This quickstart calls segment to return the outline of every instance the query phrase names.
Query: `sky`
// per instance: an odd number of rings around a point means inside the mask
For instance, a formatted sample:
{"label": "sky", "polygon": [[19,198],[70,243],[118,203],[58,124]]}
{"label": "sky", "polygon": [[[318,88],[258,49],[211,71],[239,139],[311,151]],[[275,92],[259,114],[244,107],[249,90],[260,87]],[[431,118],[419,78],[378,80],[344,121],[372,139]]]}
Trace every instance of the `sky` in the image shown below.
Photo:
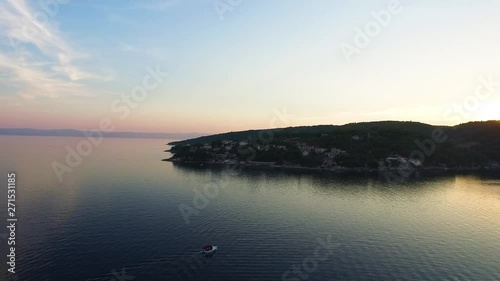
{"label": "sky", "polygon": [[425,0],[344,0],[332,1],[290,0],[286,1],[258,0],[50,0],[44,1],[0,0],[0,127],[13,128],[104,130],[150,132],[188,132],[219,133],[238,130],[307,125],[330,124],[386,120],[416,121],[437,125],[452,125],[477,120],[500,119],[500,1],[472,0],[437,1]]}

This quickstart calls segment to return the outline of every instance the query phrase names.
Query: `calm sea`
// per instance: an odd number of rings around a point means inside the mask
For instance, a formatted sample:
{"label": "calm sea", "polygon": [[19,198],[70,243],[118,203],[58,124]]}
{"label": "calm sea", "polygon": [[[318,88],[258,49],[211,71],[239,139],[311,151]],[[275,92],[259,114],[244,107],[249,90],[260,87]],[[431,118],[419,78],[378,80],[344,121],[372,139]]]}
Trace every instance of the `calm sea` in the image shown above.
{"label": "calm sea", "polygon": [[[493,173],[478,175],[437,175],[418,178],[404,184],[390,183],[376,176],[342,175],[255,170],[228,174],[222,169],[177,166],[160,160],[170,155],[164,152],[166,140],[124,139],[106,139],[59,181],[52,167],[54,161],[65,165],[66,147],[76,148],[82,139],[76,138],[0,136],[1,207],[0,236],[2,271],[6,272],[6,233],[7,171],[15,171],[17,180],[16,277],[20,281],[127,280],[364,280],[500,280],[500,175]],[[208,242],[220,248],[214,255],[205,257],[198,252]],[[3,280],[15,280],[8,273]]]}

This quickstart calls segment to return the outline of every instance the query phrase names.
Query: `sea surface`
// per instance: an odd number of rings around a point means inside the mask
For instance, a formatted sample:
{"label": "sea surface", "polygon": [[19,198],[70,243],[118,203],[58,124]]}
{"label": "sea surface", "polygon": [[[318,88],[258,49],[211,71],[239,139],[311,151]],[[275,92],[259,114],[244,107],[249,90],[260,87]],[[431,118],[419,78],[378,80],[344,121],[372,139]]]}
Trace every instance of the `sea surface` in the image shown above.
{"label": "sea surface", "polygon": [[[57,281],[100,280],[106,281],[145,280],[397,280],[500,280],[500,174],[496,172],[458,175],[442,174],[416,176],[404,183],[392,182],[379,175],[341,174],[263,170],[245,170],[199,166],[181,166],[160,160],[171,156],[165,152],[167,140],[129,139],[106,139],[90,148],[81,138],[0,136],[1,208],[0,237],[2,280],[38,281],[51,280]],[[7,172],[15,172],[17,181],[16,275],[6,274]],[[78,148],[86,154],[81,160],[69,157],[71,167],[66,164],[67,151]],[[213,256],[203,256],[199,249],[208,243],[218,246],[218,250]],[[53,165],[68,166],[60,182],[54,171]]]}

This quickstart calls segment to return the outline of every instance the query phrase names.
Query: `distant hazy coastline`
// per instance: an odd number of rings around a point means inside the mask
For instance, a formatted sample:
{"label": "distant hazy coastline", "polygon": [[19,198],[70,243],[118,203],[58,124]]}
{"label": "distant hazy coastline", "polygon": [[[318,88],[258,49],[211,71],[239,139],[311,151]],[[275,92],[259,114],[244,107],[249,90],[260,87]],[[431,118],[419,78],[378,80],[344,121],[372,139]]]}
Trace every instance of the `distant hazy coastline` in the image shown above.
{"label": "distant hazy coastline", "polygon": [[[88,135],[96,132],[79,130],[67,129],[54,129],[48,130],[25,128],[0,128],[0,135],[30,136],[48,136],[71,137],[86,137],[86,133]],[[191,133],[155,133],[133,132],[101,132],[103,135],[103,137],[110,138],[139,138],[162,139],[175,139],[196,138],[205,134],[195,132]]]}

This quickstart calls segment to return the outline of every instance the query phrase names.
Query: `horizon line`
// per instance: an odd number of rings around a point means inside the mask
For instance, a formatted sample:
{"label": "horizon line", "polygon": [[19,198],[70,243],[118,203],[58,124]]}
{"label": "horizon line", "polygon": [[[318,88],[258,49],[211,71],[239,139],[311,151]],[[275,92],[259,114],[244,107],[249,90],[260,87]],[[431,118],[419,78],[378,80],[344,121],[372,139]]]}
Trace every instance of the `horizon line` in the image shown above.
{"label": "horizon line", "polygon": [[[6,127],[0,127],[0,135],[20,135],[13,132],[6,132],[9,130],[17,131],[26,130],[43,132],[58,131],[69,131],[82,133],[85,132],[101,132],[105,134],[125,134],[148,135],[152,136],[155,135],[191,135],[204,136],[221,134],[233,132],[246,131],[268,130],[298,127],[330,126],[343,126],[351,124],[386,122],[406,122],[419,123],[432,126],[441,127],[451,127],[474,122],[500,122],[500,120],[477,120],[464,122],[453,125],[438,125],[426,123],[418,121],[384,120],[380,120],[376,121],[369,121],[351,122],[343,124],[327,124],[305,125],[299,125],[282,127],[268,128],[262,129],[264,128],[252,129],[254,128],[236,130],[232,130],[221,132],[152,132],[130,131],[111,131],[91,130],[73,129],[69,128],[47,129],[43,129],[23,127],[10,128]],[[24,135],[29,136],[26,131]],[[33,136],[37,136],[36,134],[32,134]],[[37,135],[41,137],[45,135]],[[44,136],[50,136],[49,134]],[[111,135],[106,137],[112,137]]]}

